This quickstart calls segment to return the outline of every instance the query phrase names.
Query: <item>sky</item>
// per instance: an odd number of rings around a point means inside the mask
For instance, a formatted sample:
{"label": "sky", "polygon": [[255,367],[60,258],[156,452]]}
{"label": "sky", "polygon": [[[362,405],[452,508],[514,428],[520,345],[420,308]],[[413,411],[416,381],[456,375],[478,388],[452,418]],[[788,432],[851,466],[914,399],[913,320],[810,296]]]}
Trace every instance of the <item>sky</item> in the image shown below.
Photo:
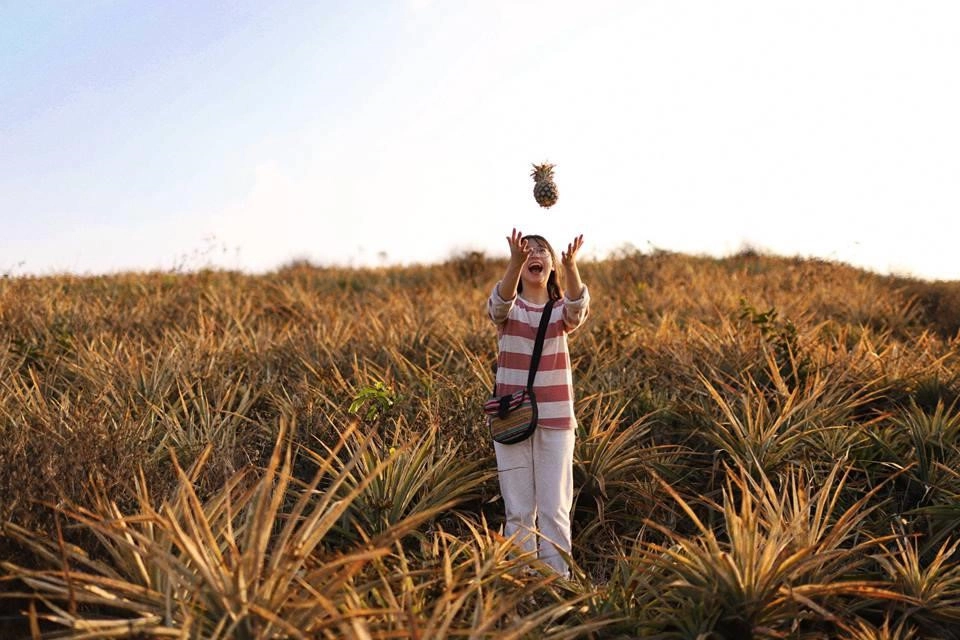
{"label": "sky", "polygon": [[[355,267],[441,262],[471,250],[506,258],[511,228],[544,235],[559,249],[582,232],[586,261],[630,251],[662,250],[722,257],[745,249],[845,262],[881,273],[960,281],[960,72],[960,3],[953,0],[590,0],[324,0],[302,1],[0,0],[0,275],[29,275],[221,268],[262,274],[296,261]],[[532,197],[531,163],[553,162],[560,199],[550,210],[539,207]]]}

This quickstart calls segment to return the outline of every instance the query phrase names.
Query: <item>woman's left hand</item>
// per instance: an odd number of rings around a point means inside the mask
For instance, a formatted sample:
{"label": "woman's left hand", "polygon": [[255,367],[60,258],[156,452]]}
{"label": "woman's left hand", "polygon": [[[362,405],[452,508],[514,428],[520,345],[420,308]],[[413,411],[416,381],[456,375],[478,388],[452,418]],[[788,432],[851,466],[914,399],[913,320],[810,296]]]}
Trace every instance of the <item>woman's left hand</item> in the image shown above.
{"label": "woman's left hand", "polygon": [[576,256],[583,243],[583,235],[579,234],[572,242],[568,244],[567,249],[561,253],[561,261],[564,266],[568,267],[572,267],[576,265]]}

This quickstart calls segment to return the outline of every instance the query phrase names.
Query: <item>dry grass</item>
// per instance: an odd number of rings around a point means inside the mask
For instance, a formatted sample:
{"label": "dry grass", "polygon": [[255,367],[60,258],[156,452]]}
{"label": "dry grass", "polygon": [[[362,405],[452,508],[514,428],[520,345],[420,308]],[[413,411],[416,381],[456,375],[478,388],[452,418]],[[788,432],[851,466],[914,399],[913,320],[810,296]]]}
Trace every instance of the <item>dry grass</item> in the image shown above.
{"label": "dry grass", "polygon": [[492,386],[495,340],[483,304],[504,263],[469,253],[442,265],[370,270],[323,269],[299,263],[259,278],[222,272],[2,279],[0,283],[0,546],[4,633],[15,637],[408,638],[956,638],[960,609],[956,527],[960,524],[960,337],[955,306],[960,286],[876,276],[842,265],[745,253],[723,260],[660,253],[633,253],[580,267],[595,297],[591,320],[571,340],[581,431],[575,455],[574,580],[559,581],[496,534],[503,513],[479,405]]}

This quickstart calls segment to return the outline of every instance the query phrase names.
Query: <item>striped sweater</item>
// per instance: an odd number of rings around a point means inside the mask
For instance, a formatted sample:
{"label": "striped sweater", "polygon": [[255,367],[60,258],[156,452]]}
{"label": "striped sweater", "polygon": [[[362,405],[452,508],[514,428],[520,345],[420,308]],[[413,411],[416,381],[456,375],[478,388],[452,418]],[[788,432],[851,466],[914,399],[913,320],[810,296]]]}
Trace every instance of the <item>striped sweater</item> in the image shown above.
{"label": "striped sweater", "polygon": [[[582,296],[576,301],[565,297],[554,304],[545,337],[540,361],[534,383],[539,415],[538,425],[545,428],[562,429],[575,428],[577,423],[574,412],[572,376],[566,335],[580,326],[587,317],[589,310],[589,292],[584,284]],[[505,300],[499,295],[499,281],[494,287],[487,303],[488,315],[497,327],[498,353],[495,395],[500,396],[522,389],[526,386],[535,338],[544,306],[531,303],[516,295],[512,300]]]}

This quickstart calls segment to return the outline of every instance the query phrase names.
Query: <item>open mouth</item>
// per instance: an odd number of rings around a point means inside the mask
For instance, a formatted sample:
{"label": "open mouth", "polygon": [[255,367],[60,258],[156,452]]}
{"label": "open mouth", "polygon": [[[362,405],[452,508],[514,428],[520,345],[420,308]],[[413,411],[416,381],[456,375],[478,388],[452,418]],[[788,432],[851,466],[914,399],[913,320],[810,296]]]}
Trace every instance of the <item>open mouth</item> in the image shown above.
{"label": "open mouth", "polygon": [[531,273],[535,273],[539,274],[543,272],[543,265],[535,263],[529,266],[529,270]]}

